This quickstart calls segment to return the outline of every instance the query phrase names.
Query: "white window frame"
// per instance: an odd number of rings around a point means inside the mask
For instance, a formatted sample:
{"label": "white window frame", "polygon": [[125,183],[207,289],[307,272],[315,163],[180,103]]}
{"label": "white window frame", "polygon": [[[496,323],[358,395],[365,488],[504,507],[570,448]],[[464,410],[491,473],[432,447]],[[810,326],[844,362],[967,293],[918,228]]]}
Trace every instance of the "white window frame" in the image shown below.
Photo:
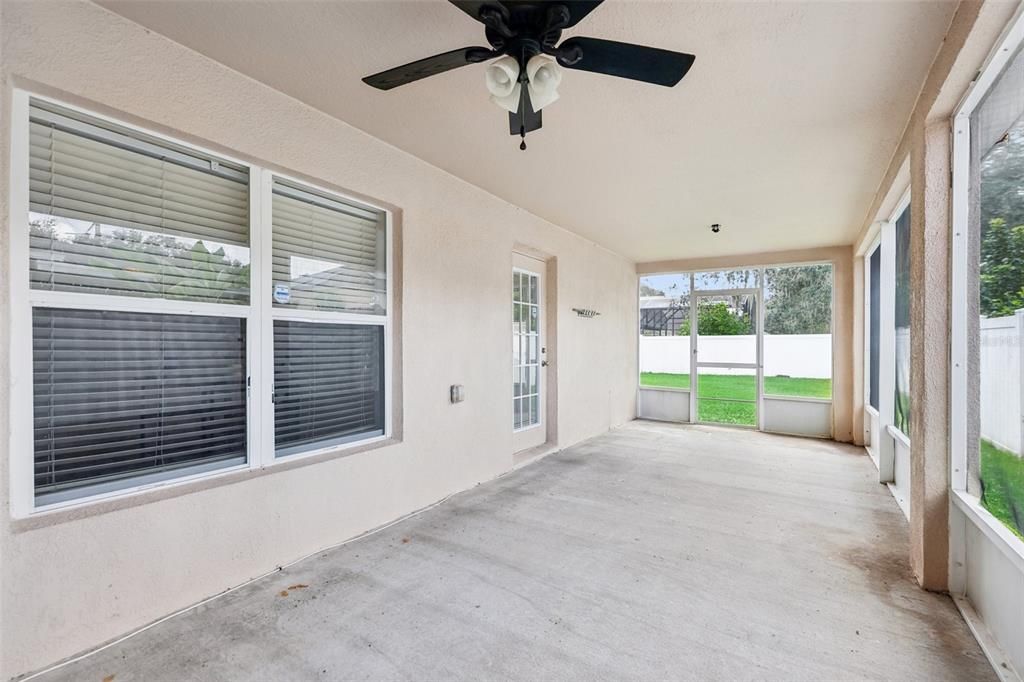
{"label": "white window frame", "polygon": [[[1020,569],[1024,572],[1024,542],[982,506],[979,498],[968,492],[968,450],[974,446],[968,440],[967,394],[968,376],[968,307],[967,292],[969,265],[969,240],[972,236],[972,228],[969,222],[970,144],[970,117],[1024,42],[1024,15],[1019,12],[994,49],[953,115],[952,147],[952,233],[950,395],[950,486],[952,503]],[[951,589],[962,594],[966,584],[966,532],[958,524],[950,523],[950,565]]]}
{"label": "white window frame", "polygon": [[[392,393],[391,388],[392,367],[391,358],[393,303],[392,277],[393,245],[392,212],[386,208],[284,173],[264,172],[260,194],[265,249],[261,253],[261,290],[265,293],[261,303],[263,314],[260,332],[263,346],[272,350],[261,357],[268,393],[272,397],[274,378],[273,325],[275,320],[333,324],[370,325],[383,327],[384,343],[384,430],[383,434],[276,456],[274,425],[274,404],[272,400],[264,401],[261,412],[263,429],[262,442],[269,444],[264,456],[268,458],[266,465],[306,458],[353,447],[385,441],[391,438]],[[274,307],[272,298],[269,294],[273,285],[272,260],[273,228],[272,212],[273,202],[273,183],[276,178],[331,198],[381,211],[385,216],[386,307],[385,315]]]}
{"label": "white window frame", "polygon": [[[394,261],[393,212],[386,207],[224,154],[33,91],[13,88],[10,107],[9,240],[8,262],[11,330],[9,356],[10,375],[9,446],[11,516],[25,518],[90,505],[110,499],[141,495],[154,490],[271,467],[298,459],[346,451],[389,440],[392,436],[393,317],[394,313],[393,268]],[[32,330],[32,309],[38,307],[87,309],[145,313],[199,315],[242,318],[246,320],[247,412],[247,462],[200,473],[183,475],[44,505],[35,504],[34,468],[32,335],[17,330]],[[249,169],[249,198],[250,300],[248,305],[203,302],[31,289],[29,271],[29,99],[46,102],[135,133]],[[384,434],[316,449],[274,458],[272,386],[273,379],[273,318],[343,321],[384,327]],[[383,316],[315,311],[273,311],[270,297],[272,240],[271,193],[274,176],[348,201],[382,211],[385,215],[387,311]]]}

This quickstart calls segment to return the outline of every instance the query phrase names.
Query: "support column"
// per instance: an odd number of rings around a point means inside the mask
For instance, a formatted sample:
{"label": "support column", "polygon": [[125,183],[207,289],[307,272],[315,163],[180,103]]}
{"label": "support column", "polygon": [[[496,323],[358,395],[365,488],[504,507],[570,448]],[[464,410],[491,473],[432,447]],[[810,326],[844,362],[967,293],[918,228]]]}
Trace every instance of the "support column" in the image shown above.
{"label": "support column", "polygon": [[948,120],[940,120],[915,131],[911,151],[912,196],[911,207],[911,406],[910,555],[911,567],[921,586],[928,590],[943,591],[948,588],[948,561],[949,427],[948,423],[949,311],[950,128]]}

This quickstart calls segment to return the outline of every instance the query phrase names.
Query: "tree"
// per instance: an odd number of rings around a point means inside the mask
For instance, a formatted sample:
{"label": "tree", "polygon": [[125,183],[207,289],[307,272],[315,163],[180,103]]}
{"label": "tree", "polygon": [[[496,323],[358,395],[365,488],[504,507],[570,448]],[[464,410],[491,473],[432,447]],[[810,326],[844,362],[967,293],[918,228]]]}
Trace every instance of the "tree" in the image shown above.
{"label": "tree", "polygon": [[[701,335],[739,335],[752,334],[753,332],[749,315],[741,313],[735,315],[726,302],[702,302],[698,308],[698,330]],[[690,335],[690,320],[686,319],[679,328],[678,335]]]}
{"label": "tree", "polygon": [[831,265],[819,265],[765,269],[765,288],[769,295],[766,303],[765,314],[765,334],[825,334],[831,332],[832,293]]}
{"label": "tree", "polygon": [[980,265],[981,314],[987,317],[1011,316],[1017,309],[1024,308],[1024,190],[1024,122],[1019,121],[983,155],[980,166],[980,222],[981,226]]}
{"label": "tree", "polygon": [[1003,218],[993,218],[983,233],[981,243],[980,266],[981,312],[985,317],[997,317],[1013,315],[1015,311],[1024,307],[1024,225],[1018,225],[1011,228]]}
{"label": "tree", "polygon": [[985,153],[980,163],[980,217],[983,228],[990,225],[993,219],[1002,219],[1010,226],[1024,225],[1024,203],[1021,196],[1021,188],[1024,188],[1024,122],[1016,122],[1003,138],[994,144],[992,148]]}
{"label": "tree", "polygon": [[665,292],[654,288],[649,286],[645,284],[640,284],[640,296],[665,296]]}

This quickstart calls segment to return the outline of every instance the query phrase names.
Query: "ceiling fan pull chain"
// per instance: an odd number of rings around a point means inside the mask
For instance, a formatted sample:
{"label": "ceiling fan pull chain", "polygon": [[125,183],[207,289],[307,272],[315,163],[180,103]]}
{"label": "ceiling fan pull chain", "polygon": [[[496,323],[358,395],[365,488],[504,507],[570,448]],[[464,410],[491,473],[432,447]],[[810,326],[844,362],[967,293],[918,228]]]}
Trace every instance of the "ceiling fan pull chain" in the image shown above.
{"label": "ceiling fan pull chain", "polygon": [[527,150],[527,146],[525,142],[525,127],[521,125],[520,130],[520,135],[522,139],[520,146],[520,150]]}

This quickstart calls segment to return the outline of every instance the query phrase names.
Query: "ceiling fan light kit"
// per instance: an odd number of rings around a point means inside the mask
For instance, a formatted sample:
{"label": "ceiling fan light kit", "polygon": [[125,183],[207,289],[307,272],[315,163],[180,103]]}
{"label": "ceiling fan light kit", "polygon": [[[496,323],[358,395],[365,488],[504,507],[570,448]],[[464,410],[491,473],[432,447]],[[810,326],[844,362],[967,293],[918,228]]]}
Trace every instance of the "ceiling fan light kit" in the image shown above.
{"label": "ceiling fan light kit", "polygon": [[485,80],[492,101],[509,112],[509,132],[522,138],[520,149],[526,150],[525,134],[542,127],[541,109],[558,100],[563,68],[615,76],[670,87],[676,85],[689,70],[695,59],[693,55],[655,48],[594,38],[574,37],[559,44],[562,31],[575,25],[601,4],[602,0],[561,0],[553,3],[540,0],[449,0],[452,4],[485,26],[485,35],[490,47],[467,47],[436,55],[365,77],[364,82],[378,89],[387,90],[466,65],[494,60],[486,67]]}
{"label": "ceiling fan light kit", "polygon": [[534,110],[539,111],[557,100],[559,96],[557,89],[562,79],[562,71],[553,57],[541,54],[532,57],[527,64],[527,77],[530,100]]}
{"label": "ceiling fan light kit", "polygon": [[515,113],[519,110],[522,86],[519,80],[520,70],[518,62],[512,57],[504,56],[493,62],[488,66],[485,72],[485,80],[487,88],[491,95],[492,102],[511,113]]}

